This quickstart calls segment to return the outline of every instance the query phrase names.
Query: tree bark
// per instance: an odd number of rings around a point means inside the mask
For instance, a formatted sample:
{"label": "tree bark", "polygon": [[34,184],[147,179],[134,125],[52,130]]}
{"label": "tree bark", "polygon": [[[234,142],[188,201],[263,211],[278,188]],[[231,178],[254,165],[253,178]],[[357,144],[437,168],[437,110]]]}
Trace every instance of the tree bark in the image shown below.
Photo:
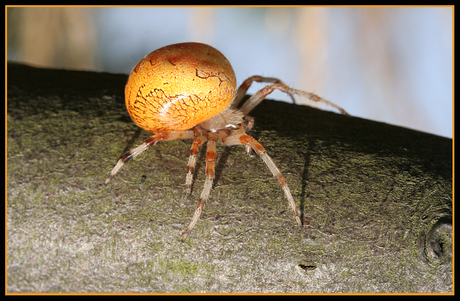
{"label": "tree bark", "polygon": [[271,100],[264,100],[251,114],[255,119],[255,127],[250,134],[261,143],[285,177],[300,210],[303,227],[298,227],[281,189],[258,155],[245,156],[244,147],[218,146],[213,190],[198,224],[184,243],[179,240],[195,209],[205,178],[205,147],[199,150],[192,195],[187,198],[185,192],[185,173],[192,140],[160,142],[142,155],[126,164],[106,187],[103,181],[124,151],[136,146],[151,135],[135,126],[125,109],[123,91],[127,76],[118,74],[44,69],[9,63],[7,74],[7,292],[280,292],[297,293],[322,292],[452,292],[452,140],[446,138],[386,124]]}

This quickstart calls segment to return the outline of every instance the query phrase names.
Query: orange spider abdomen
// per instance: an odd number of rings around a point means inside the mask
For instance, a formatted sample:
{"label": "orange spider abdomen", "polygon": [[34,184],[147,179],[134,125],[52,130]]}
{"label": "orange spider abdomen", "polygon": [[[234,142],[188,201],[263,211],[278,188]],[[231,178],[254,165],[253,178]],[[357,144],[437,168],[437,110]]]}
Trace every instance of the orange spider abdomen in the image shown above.
{"label": "orange spider abdomen", "polygon": [[236,78],[232,67],[223,54],[209,45],[198,43],[181,43],[163,47],[152,52],[142,59],[132,70],[125,88],[125,100],[127,109],[134,122],[143,129],[152,133],[187,130],[223,111],[232,102],[236,92]]}

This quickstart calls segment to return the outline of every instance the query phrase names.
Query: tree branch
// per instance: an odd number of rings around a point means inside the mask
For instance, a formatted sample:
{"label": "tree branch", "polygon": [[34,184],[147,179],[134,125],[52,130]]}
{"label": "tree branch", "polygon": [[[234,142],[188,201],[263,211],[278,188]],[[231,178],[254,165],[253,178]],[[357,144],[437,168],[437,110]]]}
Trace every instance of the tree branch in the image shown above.
{"label": "tree branch", "polygon": [[204,181],[204,148],[198,155],[192,194],[188,199],[185,193],[185,172],[191,145],[190,140],[160,142],[138,158],[126,164],[107,186],[102,185],[110,170],[125,151],[139,144],[150,135],[135,126],[124,107],[123,90],[127,75],[34,68],[18,64],[8,64],[7,135],[7,194],[8,292],[393,292],[452,292],[452,140],[395,126],[270,100],[264,101],[250,113],[255,119],[255,129],[249,133],[263,145],[285,177],[300,210],[304,226],[298,228],[281,189],[258,156],[246,157],[244,148],[218,146],[215,183],[201,219],[185,243],[180,242],[180,237],[194,212]]}

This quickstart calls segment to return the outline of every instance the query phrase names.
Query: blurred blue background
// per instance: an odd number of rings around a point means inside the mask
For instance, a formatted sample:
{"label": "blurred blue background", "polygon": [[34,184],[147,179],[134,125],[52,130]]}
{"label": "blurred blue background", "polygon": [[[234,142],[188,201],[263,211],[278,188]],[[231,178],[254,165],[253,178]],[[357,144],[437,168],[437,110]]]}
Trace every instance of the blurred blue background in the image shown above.
{"label": "blurred blue background", "polygon": [[[292,87],[315,93],[341,106],[354,116],[385,122],[452,138],[453,98],[453,7],[88,7],[7,7],[7,59],[45,67],[102,71],[128,74],[136,63],[151,51],[169,44],[190,41],[207,43],[221,51],[233,65],[239,84],[252,74],[279,78]],[[289,97],[280,92],[275,92],[268,98],[289,101]],[[248,92],[253,93],[261,88],[262,84],[255,84]],[[298,98],[298,102],[314,106],[312,101]],[[322,109],[333,110],[322,105]]]}

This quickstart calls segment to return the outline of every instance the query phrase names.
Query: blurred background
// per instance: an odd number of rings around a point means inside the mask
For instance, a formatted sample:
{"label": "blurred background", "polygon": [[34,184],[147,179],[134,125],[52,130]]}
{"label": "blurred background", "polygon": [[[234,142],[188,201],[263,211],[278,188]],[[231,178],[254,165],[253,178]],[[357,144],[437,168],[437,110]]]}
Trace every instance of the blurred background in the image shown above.
{"label": "blurred background", "polygon": [[[221,51],[233,65],[239,84],[252,74],[279,78],[292,87],[315,93],[346,109],[351,115],[384,122],[452,138],[453,102],[453,7],[151,7],[7,7],[7,59],[43,67],[101,71],[129,74],[133,66],[148,53],[167,44],[191,41],[207,43]],[[268,98],[291,101],[284,93],[274,92]],[[299,103],[315,106],[314,102],[297,97]],[[252,94],[263,86],[255,83],[248,93]]]}

